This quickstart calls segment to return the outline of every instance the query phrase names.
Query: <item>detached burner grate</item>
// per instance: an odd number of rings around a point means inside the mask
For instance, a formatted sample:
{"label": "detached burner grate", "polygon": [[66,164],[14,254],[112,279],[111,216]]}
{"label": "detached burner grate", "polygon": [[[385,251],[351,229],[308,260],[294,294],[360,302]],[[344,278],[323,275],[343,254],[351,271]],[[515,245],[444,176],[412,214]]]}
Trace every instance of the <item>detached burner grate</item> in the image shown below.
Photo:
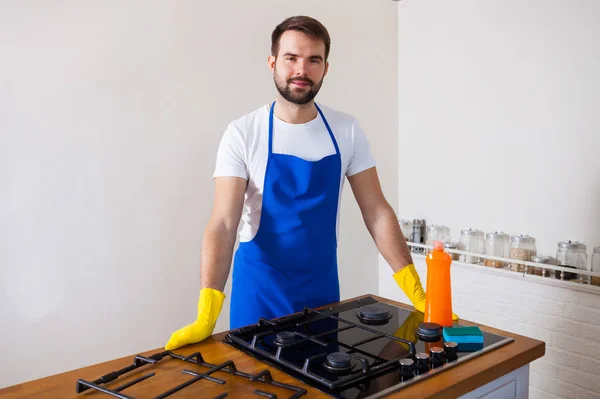
{"label": "detached burner grate", "polygon": [[[76,389],[77,393],[81,393],[90,389],[96,390],[120,399],[135,399],[120,392],[156,375],[152,372],[115,388],[109,388],[102,386],[130,372],[148,364],[154,364],[166,357],[183,361],[210,369],[203,373],[190,370],[183,370],[183,373],[193,376],[191,379],[153,398],[156,399],[163,399],[203,379],[219,384],[226,384],[224,380],[210,376],[219,370],[235,376],[245,378],[251,381],[265,383],[263,384],[287,389],[293,392],[289,399],[299,398],[308,393],[305,389],[273,380],[269,370],[264,370],[256,374],[245,373],[238,370],[233,361],[227,361],[219,365],[214,365],[205,361],[199,351],[185,357],[169,351],[163,351],[147,357],[135,356],[133,364],[121,369],[107,374],[91,382],[81,379],[77,380]],[[259,396],[276,399],[276,395],[263,390],[256,389],[254,393]],[[228,393],[221,393],[213,399],[221,399],[227,397]]]}

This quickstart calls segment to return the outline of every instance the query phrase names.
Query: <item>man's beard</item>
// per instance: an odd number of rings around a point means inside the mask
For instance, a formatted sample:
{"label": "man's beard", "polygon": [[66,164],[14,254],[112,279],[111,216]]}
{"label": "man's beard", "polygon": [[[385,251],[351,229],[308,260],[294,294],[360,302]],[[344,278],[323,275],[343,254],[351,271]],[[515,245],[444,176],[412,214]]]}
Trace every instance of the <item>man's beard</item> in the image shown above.
{"label": "man's beard", "polygon": [[[274,71],[274,79],[275,85],[278,91],[283,98],[292,103],[300,105],[303,105],[308,103],[314,99],[320,90],[323,79],[317,85],[310,79],[306,77],[298,77],[289,79],[285,81],[279,78]],[[299,81],[307,83],[309,86],[307,91],[300,91],[292,90],[291,86],[293,81]]]}

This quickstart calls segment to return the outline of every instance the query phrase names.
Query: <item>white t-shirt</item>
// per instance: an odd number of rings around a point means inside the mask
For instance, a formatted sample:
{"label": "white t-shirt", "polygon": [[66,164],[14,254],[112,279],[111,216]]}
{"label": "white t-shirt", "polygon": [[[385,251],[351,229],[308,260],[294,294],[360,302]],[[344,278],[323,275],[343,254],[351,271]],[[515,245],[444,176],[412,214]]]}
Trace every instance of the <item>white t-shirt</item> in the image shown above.
{"label": "white t-shirt", "polygon": [[[240,232],[240,242],[251,241],[257,233],[260,220],[264,179],[268,155],[269,103],[229,124],[221,140],[218,150],[214,177],[233,176],[248,180],[242,217],[242,226]],[[318,103],[336,139],[340,152],[342,162],[336,231],[339,235],[339,216],[344,177],[353,175],[375,166],[375,161],[371,155],[367,138],[355,118],[350,115],[329,108]],[[317,114],[316,118],[304,124],[289,124],[273,116],[273,153],[293,155],[308,161],[316,161],[335,153],[335,148],[321,116]]]}

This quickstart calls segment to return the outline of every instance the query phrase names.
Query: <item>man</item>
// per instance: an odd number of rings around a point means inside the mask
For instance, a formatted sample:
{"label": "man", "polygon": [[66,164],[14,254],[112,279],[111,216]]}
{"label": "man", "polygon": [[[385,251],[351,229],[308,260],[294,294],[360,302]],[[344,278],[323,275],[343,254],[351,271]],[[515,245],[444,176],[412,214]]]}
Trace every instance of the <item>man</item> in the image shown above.
{"label": "man", "polygon": [[201,341],[211,335],[224,300],[223,290],[228,276],[240,218],[242,222],[239,247],[235,254],[231,296],[230,325],[232,329],[255,323],[261,318],[274,318],[300,311],[305,307],[316,307],[340,300],[336,255],[340,196],[346,175],[359,206],[365,223],[379,250],[395,272],[394,278],[418,311],[425,311],[425,295],[395,214],[383,195],[365,134],[353,117],[318,104],[314,100],[327,73],[330,38],[326,28],[315,19],[299,16],[286,19],[273,30],[271,53],[268,61],[278,93],[275,101],[231,123],[224,134],[218,152],[214,176],[215,184],[214,208],[204,234],[201,257],[201,287],[197,320],[173,333],[165,348],[169,350]]}

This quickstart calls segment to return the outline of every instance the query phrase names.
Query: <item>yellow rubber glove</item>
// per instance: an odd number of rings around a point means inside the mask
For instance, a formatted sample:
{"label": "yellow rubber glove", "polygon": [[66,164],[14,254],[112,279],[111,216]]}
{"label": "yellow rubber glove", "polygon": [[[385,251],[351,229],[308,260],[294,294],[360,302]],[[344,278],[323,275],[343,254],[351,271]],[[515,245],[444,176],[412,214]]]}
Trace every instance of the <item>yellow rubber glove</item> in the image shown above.
{"label": "yellow rubber glove", "polygon": [[[424,313],[426,301],[426,294],[423,288],[418,274],[413,264],[409,264],[394,274],[393,276],[398,285],[409,299],[417,311]],[[453,313],[453,320],[458,320],[458,316]]]}
{"label": "yellow rubber glove", "polygon": [[200,296],[198,302],[198,315],[196,321],[174,332],[171,336],[165,347],[166,350],[173,350],[185,345],[201,342],[212,334],[218,317],[221,311],[225,295],[220,291],[209,288],[203,288],[200,292]]}

